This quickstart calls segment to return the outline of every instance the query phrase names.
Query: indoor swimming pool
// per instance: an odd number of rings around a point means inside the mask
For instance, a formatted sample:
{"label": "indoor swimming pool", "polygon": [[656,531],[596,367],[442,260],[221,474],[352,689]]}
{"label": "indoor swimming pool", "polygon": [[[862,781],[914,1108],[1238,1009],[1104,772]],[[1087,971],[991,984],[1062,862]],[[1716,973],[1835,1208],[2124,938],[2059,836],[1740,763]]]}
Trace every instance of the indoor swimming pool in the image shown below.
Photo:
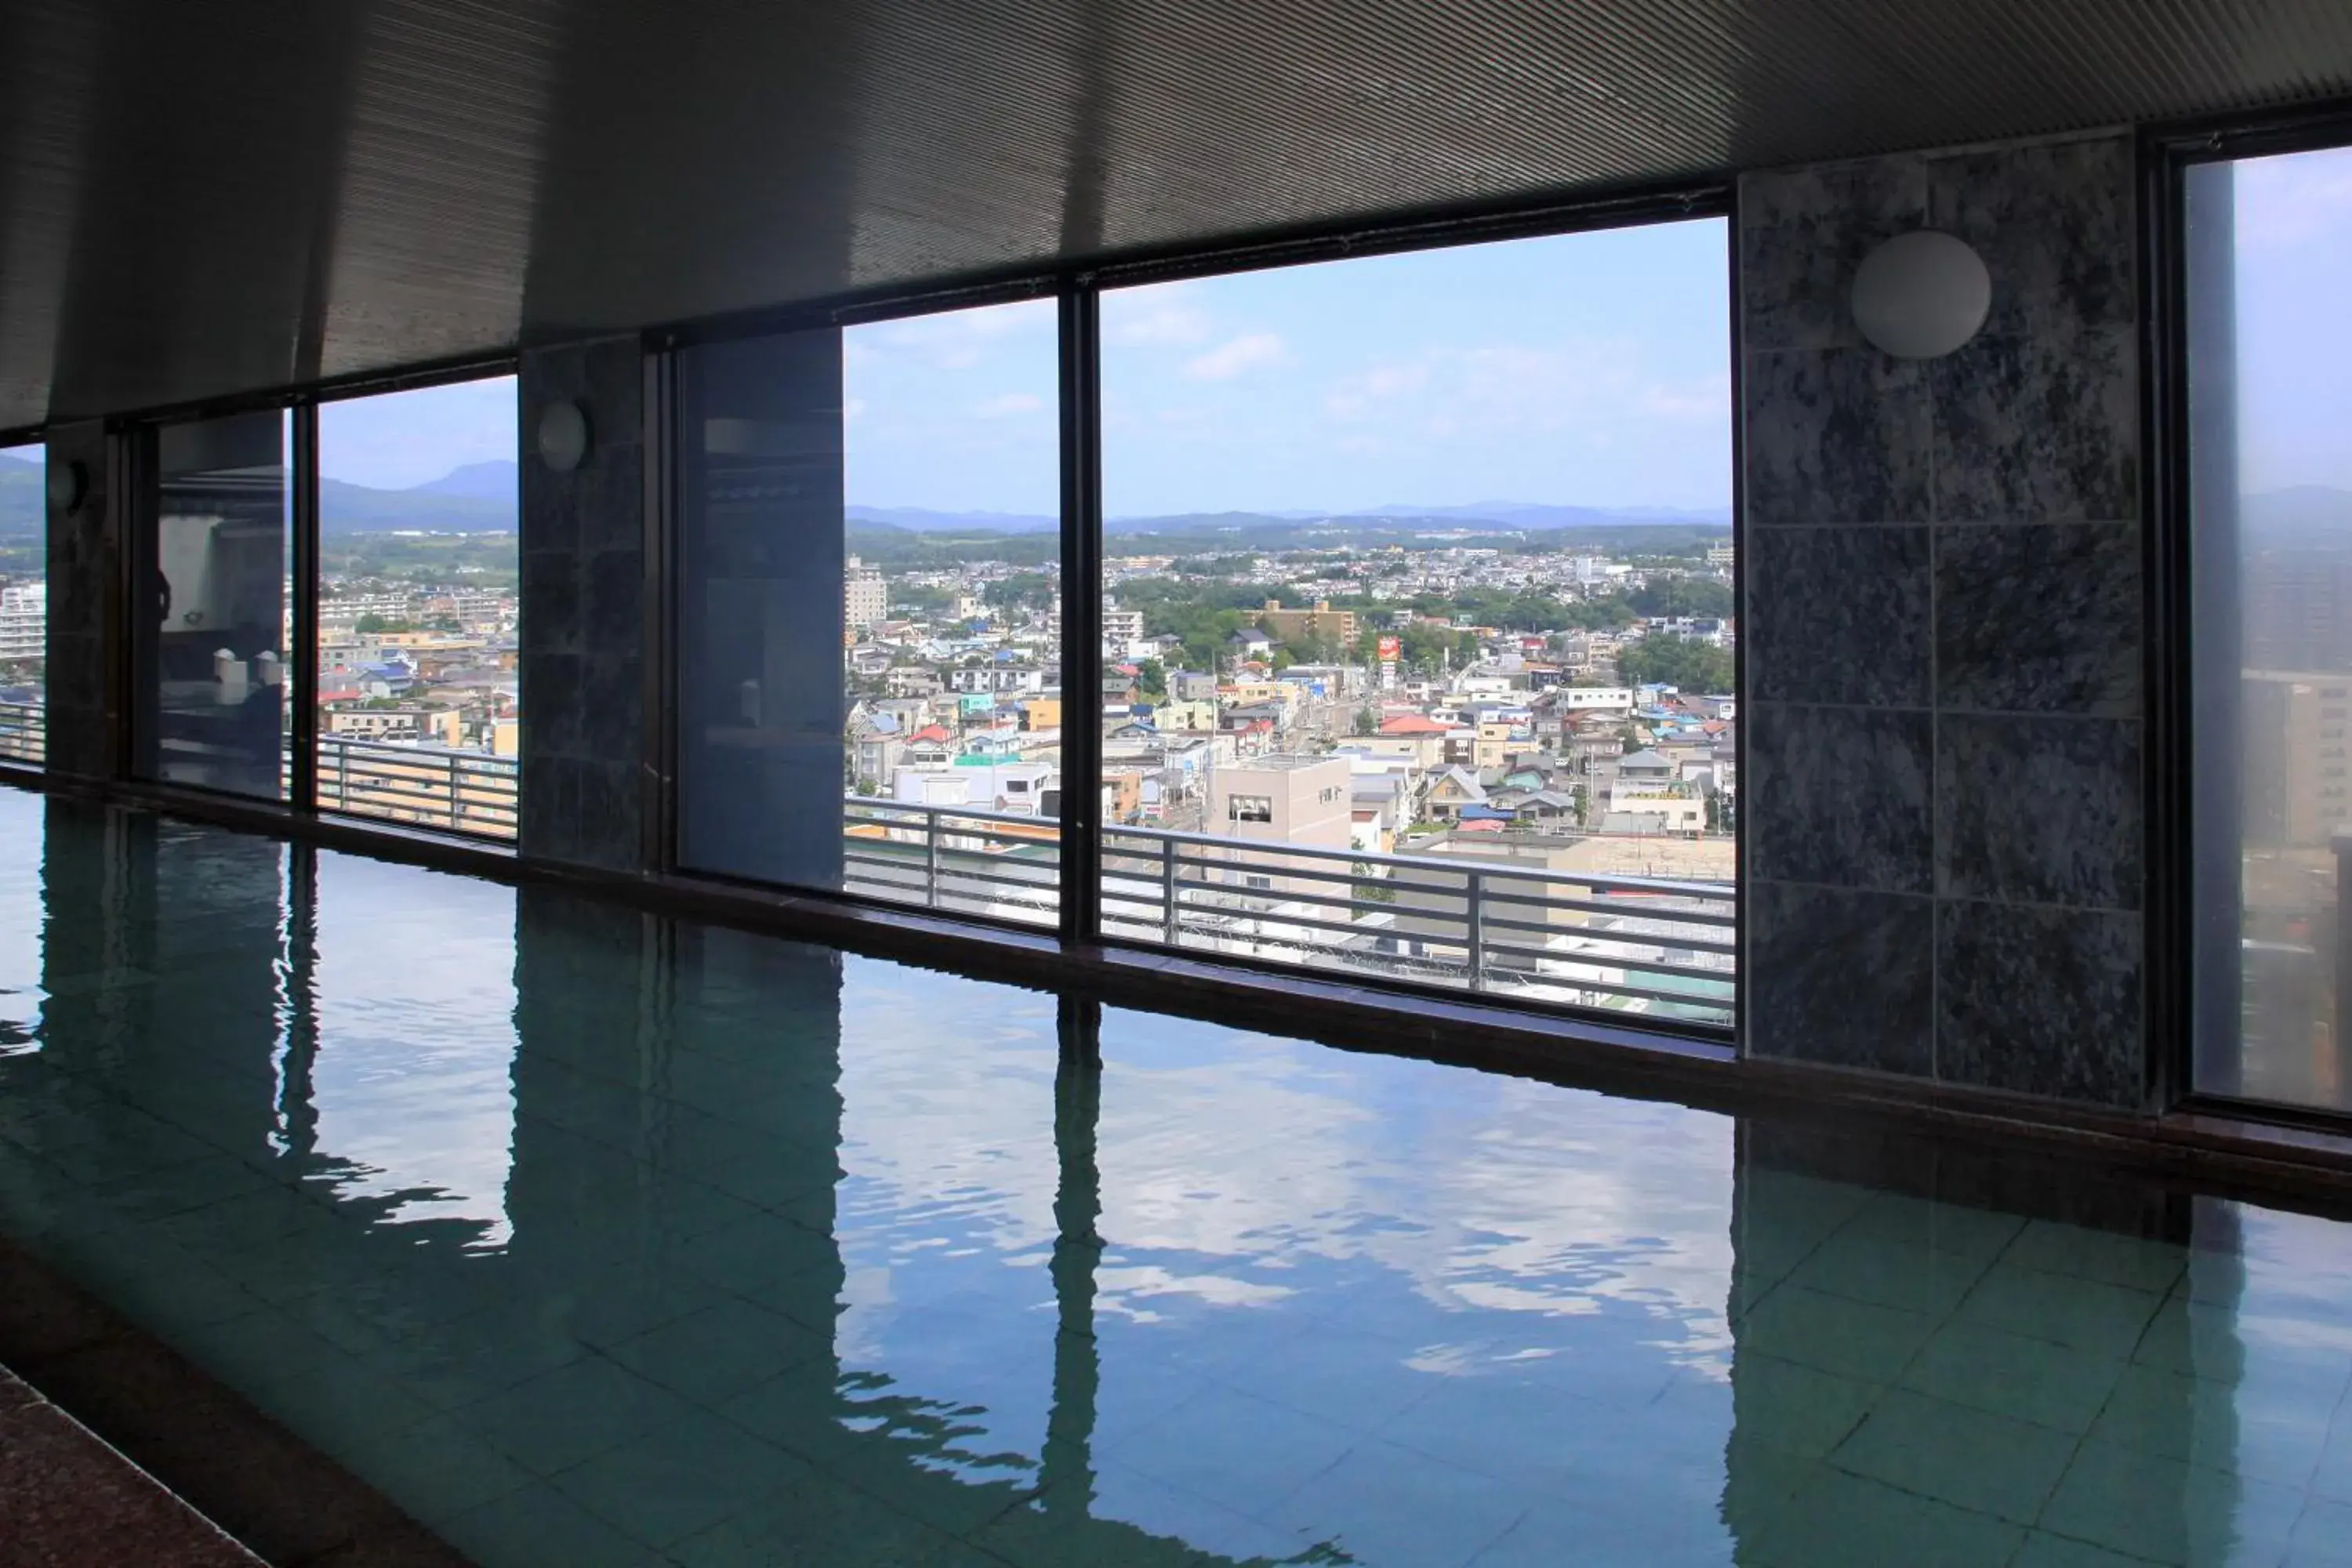
{"label": "indoor swimming pool", "polygon": [[528,1564],[1345,1564],[1517,1568],[1558,1564],[2293,1565],[2352,1563],[2352,1230],[2327,1219],[1940,1146],[1629,1100],[1118,1008],[652,915],[540,886],[519,888],[0,790],[0,1227],[489,1568]]}

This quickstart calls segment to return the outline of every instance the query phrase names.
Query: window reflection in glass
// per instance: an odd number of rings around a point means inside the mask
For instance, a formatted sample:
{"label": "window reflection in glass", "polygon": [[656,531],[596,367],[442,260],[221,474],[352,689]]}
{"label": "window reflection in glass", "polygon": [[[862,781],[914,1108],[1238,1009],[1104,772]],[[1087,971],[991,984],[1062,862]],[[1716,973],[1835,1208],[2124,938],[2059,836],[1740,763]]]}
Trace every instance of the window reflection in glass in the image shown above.
{"label": "window reflection in glass", "polygon": [[678,856],[693,868],[1025,923],[1053,924],[1057,910],[1061,729],[1057,358],[1055,306],[1035,301],[692,348],[681,356],[680,726]]}
{"label": "window reflection in glass", "polygon": [[2342,918],[2343,858],[2352,852],[2352,148],[2193,165],[2186,189],[2196,724],[2197,1087],[2203,1091],[2352,1110],[2352,1055],[2346,1039],[2352,930]]}
{"label": "window reflection in glass", "polygon": [[0,448],[0,763],[39,764],[44,756],[47,646],[45,447],[37,444]]}
{"label": "window reflection in glass", "polygon": [[146,562],[135,601],[150,634],[142,680],[142,773],[160,781],[266,799],[284,799],[289,508],[287,415],[271,410],[163,426],[157,434],[157,482],[152,556]]}

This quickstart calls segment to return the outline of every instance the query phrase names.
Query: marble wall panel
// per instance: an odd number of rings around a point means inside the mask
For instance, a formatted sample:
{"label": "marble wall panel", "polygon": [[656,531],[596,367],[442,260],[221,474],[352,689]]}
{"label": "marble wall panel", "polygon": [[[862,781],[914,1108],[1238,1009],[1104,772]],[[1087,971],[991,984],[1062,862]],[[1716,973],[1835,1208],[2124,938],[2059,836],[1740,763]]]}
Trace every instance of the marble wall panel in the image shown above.
{"label": "marble wall panel", "polygon": [[1930,698],[1930,533],[1925,527],[1822,527],[1758,530],[1749,539],[1741,577],[1748,611],[1741,628],[1748,653],[1748,695],[1754,700],[1924,708]]}
{"label": "marble wall panel", "polygon": [[2140,535],[2134,524],[1994,524],[1938,527],[1934,531],[1935,700],[1943,709],[2131,717],[2140,711],[2143,651]]}
{"label": "marble wall panel", "polygon": [[1779,172],[1756,177],[1744,184],[1741,201],[1740,262],[1747,303],[1743,341],[1749,352],[1864,347],[1846,303],[1853,271],[1871,248],[1890,236],[1919,227],[1927,220],[1931,202],[1927,167],[1919,158],[1888,159]]}
{"label": "marble wall panel", "polygon": [[2143,928],[2137,916],[1947,900],[1939,905],[1936,994],[1937,1062],[1941,1076],[1957,1083],[2135,1110],[2142,1103],[2146,1076],[2142,1022]]}
{"label": "marble wall panel", "polygon": [[[645,626],[643,355],[635,336],[618,336],[526,353],[519,377],[525,449],[522,463],[522,853],[535,858],[618,870],[636,870],[642,862]],[[569,473],[551,469],[531,448],[540,412],[559,399],[578,402],[587,416],[591,437],[588,458]]]}
{"label": "marble wall panel", "polygon": [[[1755,174],[1741,181],[1744,662],[1748,763],[1741,812],[1748,902],[1747,1048],[1771,1056],[2119,1104],[2137,1103],[2145,1074],[2139,1030],[2144,647],[2140,551],[2136,152],[2128,136],[2104,135]],[[1961,236],[1987,260],[1994,294],[1984,330],[1961,351],[1931,362],[1898,362],[1864,344],[1850,321],[1853,268],[1884,238],[1923,226]],[[1867,991],[1871,1008],[1905,1022],[1881,1034],[1835,1017],[1841,980]]]}
{"label": "marble wall panel", "polygon": [[2140,905],[2144,828],[2139,724],[2134,720],[1947,714],[1937,719],[1936,805],[1938,890],[1947,896],[2119,910],[2136,910]]}
{"label": "marble wall panel", "polygon": [[1928,521],[1933,490],[1933,432],[1927,378],[1917,366],[1895,362],[1869,350],[1831,350],[1815,353],[1756,353],[1748,358],[1742,387],[1746,418],[1746,515],[1750,524]]}
{"label": "marble wall panel", "polygon": [[2124,328],[2014,338],[1985,336],[1927,367],[1934,402],[1935,514],[1938,521],[2118,521],[2138,516],[2137,333]]}
{"label": "marble wall panel", "polygon": [[2137,323],[2135,150],[2128,137],[2109,136],[1937,156],[1925,165],[1929,226],[1967,240],[1984,259],[1995,284],[1985,335],[2001,339],[2066,337],[2083,329],[2129,327]]}
{"label": "marble wall panel", "polygon": [[1930,804],[1932,721],[1926,712],[1758,703],[1747,707],[1749,729],[1743,789],[1743,830],[1748,837],[1748,870],[1760,879],[1926,894],[1934,889],[1933,831]]}
{"label": "marble wall panel", "polygon": [[1749,1048],[1752,1054],[1924,1077],[1933,1069],[1933,900],[1926,897],[1759,882],[1748,889]]}

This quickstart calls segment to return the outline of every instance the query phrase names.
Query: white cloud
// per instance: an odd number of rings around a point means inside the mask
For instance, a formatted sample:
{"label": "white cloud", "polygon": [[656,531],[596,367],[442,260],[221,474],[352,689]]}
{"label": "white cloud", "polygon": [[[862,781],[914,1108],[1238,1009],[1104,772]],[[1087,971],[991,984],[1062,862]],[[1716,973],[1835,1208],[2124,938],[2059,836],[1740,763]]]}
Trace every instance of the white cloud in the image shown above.
{"label": "white cloud", "polygon": [[1010,393],[985,400],[977,405],[974,411],[978,417],[991,419],[1014,417],[1038,413],[1045,407],[1045,399],[1036,395],[1024,393]]}
{"label": "white cloud", "polygon": [[1326,399],[1327,410],[1336,417],[1348,418],[1365,413],[1380,401],[1422,389],[1430,378],[1426,363],[1379,365],[1360,375],[1342,379]]}
{"label": "white cloud", "polygon": [[1184,367],[1185,375],[1200,380],[1228,380],[1253,369],[1285,363],[1288,357],[1283,339],[1275,333],[1259,332],[1234,338],[1188,362]]}
{"label": "white cloud", "polygon": [[850,397],[844,402],[843,416],[845,421],[857,419],[866,413],[867,405],[863,398]]}
{"label": "white cloud", "polygon": [[2352,235],[2352,150],[2339,149],[2251,160],[2237,164],[2234,174],[2237,237],[2242,244],[2257,247],[2294,246],[2325,237]]}
{"label": "white cloud", "polygon": [[1171,284],[1109,292],[1102,300],[1104,341],[1116,347],[1146,347],[1190,344],[1205,341],[1210,334],[1210,320],[1191,294],[1190,285]]}
{"label": "white cloud", "polygon": [[1730,392],[1728,376],[1713,376],[1677,384],[1653,384],[1644,389],[1636,405],[1642,412],[1665,418],[1698,422],[1729,419]]}

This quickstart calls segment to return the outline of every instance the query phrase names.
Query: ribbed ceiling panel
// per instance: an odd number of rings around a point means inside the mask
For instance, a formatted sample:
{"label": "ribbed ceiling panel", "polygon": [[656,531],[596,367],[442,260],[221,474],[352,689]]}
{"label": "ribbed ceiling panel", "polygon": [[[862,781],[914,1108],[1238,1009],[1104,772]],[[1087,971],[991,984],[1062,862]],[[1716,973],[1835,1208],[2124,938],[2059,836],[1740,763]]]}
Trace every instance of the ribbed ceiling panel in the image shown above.
{"label": "ribbed ceiling panel", "polygon": [[2335,0],[0,0],[0,428],[502,349],[525,336],[691,319],[808,299],[1394,212],[2287,102],[2352,93],[2352,5]]}

